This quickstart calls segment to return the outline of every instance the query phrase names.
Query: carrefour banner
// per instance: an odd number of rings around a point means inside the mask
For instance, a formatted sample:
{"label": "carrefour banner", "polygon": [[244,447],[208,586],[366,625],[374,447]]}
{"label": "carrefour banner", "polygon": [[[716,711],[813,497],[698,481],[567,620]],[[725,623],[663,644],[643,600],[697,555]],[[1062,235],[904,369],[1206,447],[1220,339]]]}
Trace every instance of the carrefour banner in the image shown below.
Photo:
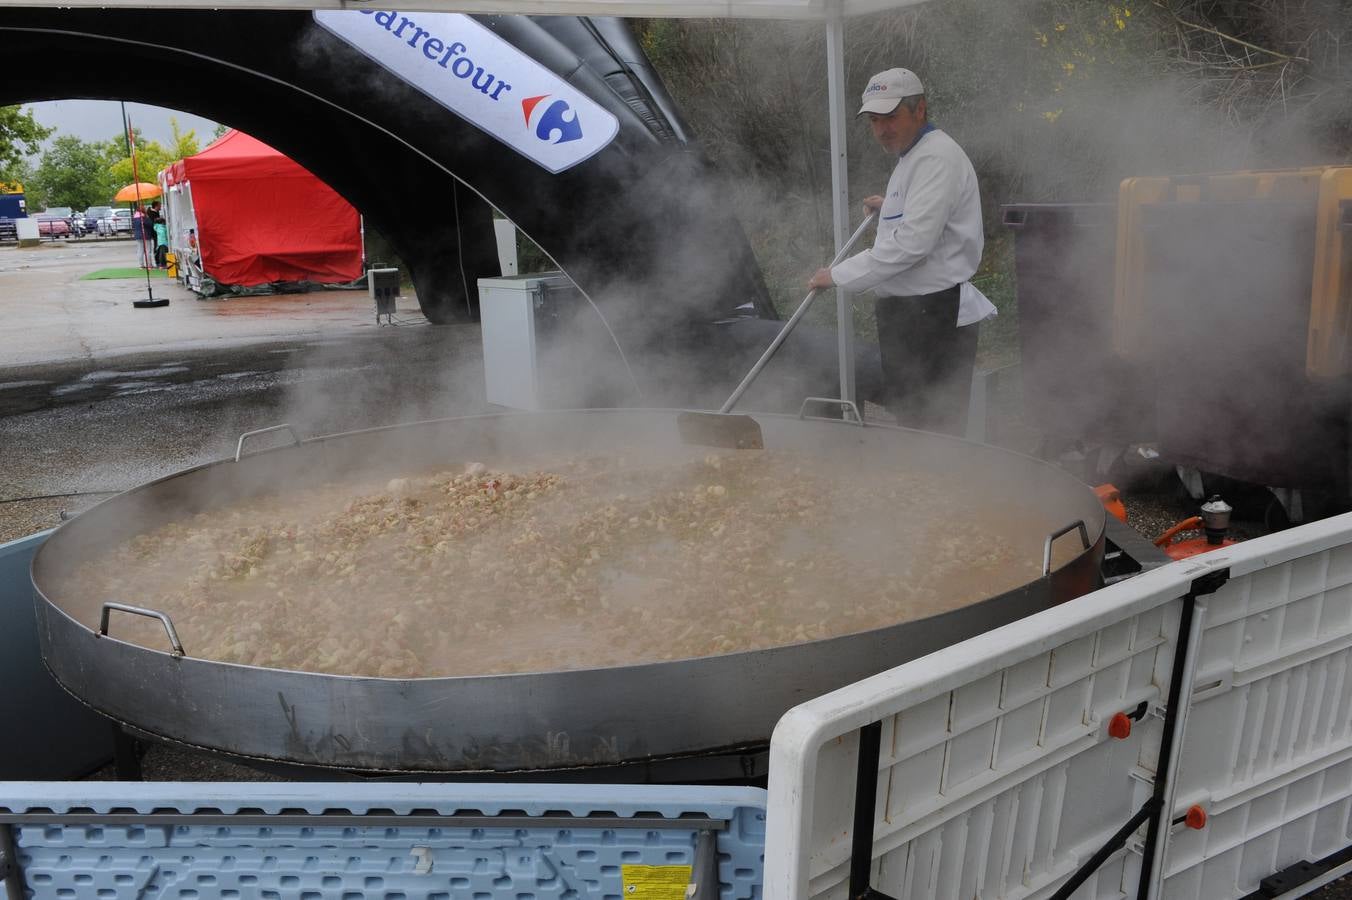
{"label": "carrefour banner", "polygon": [[316,22],[450,110],[553,173],[569,169],[603,149],[619,131],[618,119],[539,63],[468,16],[460,14],[365,11],[315,11]]}

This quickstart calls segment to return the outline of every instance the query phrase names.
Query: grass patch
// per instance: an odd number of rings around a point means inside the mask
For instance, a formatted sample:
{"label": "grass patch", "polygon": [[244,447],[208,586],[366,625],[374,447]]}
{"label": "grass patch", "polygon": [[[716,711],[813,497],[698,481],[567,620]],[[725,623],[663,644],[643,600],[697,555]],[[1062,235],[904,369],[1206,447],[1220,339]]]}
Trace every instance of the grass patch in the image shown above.
{"label": "grass patch", "polygon": [[1014,260],[1014,238],[1007,231],[986,240],[982,264],[971,282],[997,307],[998,315],[981,322],[977,361],[977,368],[989,370],[1020,362],[1019,325]]}
{"label": "grass patch", "polygon": [[151,278],[167,278],[166,270],[160,269],[152,269],[148,270],[138,267],[126,267],[124,268],[108,268],[97,270],[82,276],[79,280],[107,280],[144,278],[148,271]]}

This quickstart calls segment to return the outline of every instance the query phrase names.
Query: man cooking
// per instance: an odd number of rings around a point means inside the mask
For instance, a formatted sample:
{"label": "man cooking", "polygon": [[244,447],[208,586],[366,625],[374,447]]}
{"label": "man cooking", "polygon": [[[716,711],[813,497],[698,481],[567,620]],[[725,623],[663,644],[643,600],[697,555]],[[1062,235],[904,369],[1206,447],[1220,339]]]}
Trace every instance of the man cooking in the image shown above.
{"label": "man cooking", "polygon": [[871,77],[858,115],[867,118],[875,139],[886,152],[899,156],[884,196],[871,196],[864,201],[865,209],[880,213],[874,246],[812,276],[808,288],[839,287],[852,292],[873,290],[877,296],[876,317],[883,372],[884,401],[902,426],[961,435],[965,430],[979,323],[996,310],[969,282],[980,263],[984,237],[977,177],[969,158],[952,138],[928,122],[924,89],[918,77],[908,69],[894,68]]}

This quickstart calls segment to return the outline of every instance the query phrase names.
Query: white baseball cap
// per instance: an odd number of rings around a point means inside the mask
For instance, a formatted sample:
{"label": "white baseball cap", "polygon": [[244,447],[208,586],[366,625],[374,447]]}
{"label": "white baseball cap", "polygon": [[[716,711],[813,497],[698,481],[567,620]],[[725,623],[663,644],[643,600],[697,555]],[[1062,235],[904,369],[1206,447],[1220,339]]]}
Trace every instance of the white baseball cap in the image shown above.
{"label": "white baseball cap", "polygon": [[872,76],[862,95],[862,105],[857,115],[868,113],[887,115],[893,112],[903,98],[925,94],[923,85],[914,72],[904,68],[893,68]]}

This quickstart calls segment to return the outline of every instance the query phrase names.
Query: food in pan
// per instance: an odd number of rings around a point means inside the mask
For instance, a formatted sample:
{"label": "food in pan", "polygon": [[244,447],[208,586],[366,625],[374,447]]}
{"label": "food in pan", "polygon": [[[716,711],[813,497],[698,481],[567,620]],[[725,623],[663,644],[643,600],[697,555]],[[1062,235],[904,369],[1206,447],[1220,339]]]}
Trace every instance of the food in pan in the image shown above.
{"label": "food in pan", "polygon": [[[544,671],[636,664],[766,648],[864,631],[953,609],[1027,583],[1040,575],[1018,510],[990,509],[956,477],[909,470],[870,471],[823,467],[821,459],[784,451],[715,452],[676,462],[630,457],[582,458],[543,465],[472,462],[363,483],[351,481],[270,493],[177,520],[126,540],[83,563],[57,586],[54,599],[91,627],[105,599],[156,609],[171,616],[189,657],[333,674],[410,678]],[[166,649],[164,630],[155,622],[115,614],[112,637]]]}

